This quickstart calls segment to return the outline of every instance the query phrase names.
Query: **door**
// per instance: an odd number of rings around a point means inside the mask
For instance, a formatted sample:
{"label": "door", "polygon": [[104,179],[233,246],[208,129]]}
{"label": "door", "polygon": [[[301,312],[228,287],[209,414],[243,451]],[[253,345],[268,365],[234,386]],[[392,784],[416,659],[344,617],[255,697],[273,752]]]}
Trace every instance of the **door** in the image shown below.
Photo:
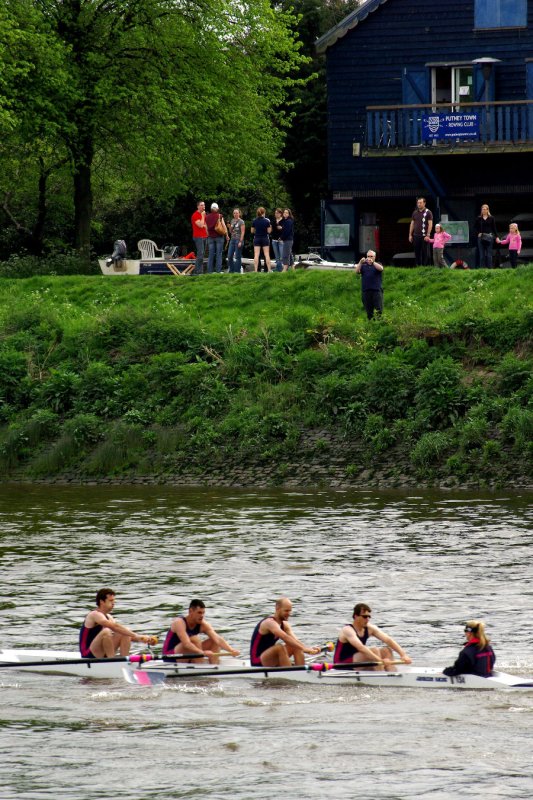
{"label": "door", "polygon": [[458,66],[441,66],[432,68],[432,95],[431,100],[434,112],[438,110],[439,105],[452,103],[456,104],[452,110],[458,111],[460,104],[467,104],[474,101],[474,75],[473,66],[467,65],[462,65]]}

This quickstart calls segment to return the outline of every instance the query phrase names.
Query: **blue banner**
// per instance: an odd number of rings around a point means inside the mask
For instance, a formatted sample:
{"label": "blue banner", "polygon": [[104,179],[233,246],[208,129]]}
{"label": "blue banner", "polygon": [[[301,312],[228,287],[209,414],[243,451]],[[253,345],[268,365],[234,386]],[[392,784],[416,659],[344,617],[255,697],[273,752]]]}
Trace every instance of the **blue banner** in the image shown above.
{"label": "blue banner", "polygon": [[471,113],[424,114],[422,118],[422,135],[423,141],[454,139],[468,139],[479,138],[479,115],[476,111]]}

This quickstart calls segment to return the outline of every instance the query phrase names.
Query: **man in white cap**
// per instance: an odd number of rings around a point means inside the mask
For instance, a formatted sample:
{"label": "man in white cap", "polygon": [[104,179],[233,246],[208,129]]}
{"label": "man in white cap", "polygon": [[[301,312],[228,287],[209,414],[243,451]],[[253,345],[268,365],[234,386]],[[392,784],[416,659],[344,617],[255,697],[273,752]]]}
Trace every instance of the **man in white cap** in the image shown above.
{"label": "man in white cap", "polygon": [[[211,209],[210,213],[206,215],[206,221],[208,236],[208,263],[207,272],[211,274],[214,270],[218,273],[221,273],[222,267],[222,257],[225,239],[228,239],[227,227],[220,211],[217,202],[211,203]],[[225,234],[219,231],[222,224]],[[214,229],[218,224],[219,230]]]}

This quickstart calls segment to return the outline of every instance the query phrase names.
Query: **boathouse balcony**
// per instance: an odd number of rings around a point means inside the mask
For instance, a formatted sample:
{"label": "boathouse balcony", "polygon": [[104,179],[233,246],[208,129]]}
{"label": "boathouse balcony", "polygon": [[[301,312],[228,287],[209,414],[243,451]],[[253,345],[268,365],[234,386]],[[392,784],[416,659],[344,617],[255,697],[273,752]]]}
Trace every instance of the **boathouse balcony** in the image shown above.
{"label": "boathouse balcony", "polygon": [[354,141],[354,154],[370,157],[424,156],[454,154],[527,152],[533,150],[533,100],[504,101],[416,105],[370,106],[366,107],[366,127],[364,141],[361,149]]}

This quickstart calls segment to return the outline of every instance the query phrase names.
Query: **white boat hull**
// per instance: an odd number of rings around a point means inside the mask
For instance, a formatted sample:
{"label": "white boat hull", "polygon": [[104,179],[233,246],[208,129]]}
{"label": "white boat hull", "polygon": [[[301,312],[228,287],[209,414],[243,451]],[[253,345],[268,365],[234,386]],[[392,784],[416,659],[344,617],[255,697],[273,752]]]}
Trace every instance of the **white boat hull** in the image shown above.
{"label": "white boat hull", "polygon": [[103,275],[146,275],[150,274],[165,275],[173,275],[172,271],[168,268],[167,263],[171,264],[181,271],[193,263],[190,259],[163,259],[124,259],[116,264],[108,265],[107,259],[99,259],[99,265]]}
{"label": "white boat hull", "polygon": [[[16,671],[17,667],[1,670],[1,664],[17,664],[25,671],[99,679],[111,679],[122,678],[124,668],[137,672],[155,673],[160,677],[176,680],[195,681],[204,679],[219,680],[231,678],[261,680],[292,681],[317,685],[358,685],[399,688],[494,690],[533,690],[533,677],[524,677],[496,671],[489,679],[473,675],[464,675],[452,677],[443,675],[441,668],[429,667],[402,666],[395,672],[347,669],[338,669],[319,671],[310,667],[306,670],[280,670],[264,668],[251,668],[248,660],[236,658],[223,658],[219,665],[184,663],[176,664],[158,659],[138,665],[128,665],[124,662],[117,661],[69,664],[60,663],[39,665],[33,662],[66,661],[79,659],[79,653],[75,651],[34,650],[30,649],[16,650],[0,649],[0,672]],[[32,663],[25,668],[24,663]]]}
{"label": "white boat hull", "polygon": [[[122,668],[126,666],[126,662],[99,662],[93,663],[89,660],[83,663],[46,665],[40,666],[34,663],[40,661],[71,661],[80,659],[79,651],[60,651],[25,649],[18,650],[2,649],[0,653],[0,675],[5,675],[13,671],[17,671],[16,667],[7,668],[2,670],[1,664],[20,664],[20,668],[25,671],[61,675],[66,675],[102,679],[122,678]],[[160,666],[167,663],[159,660],[151,662]],[[31,663],[32,666],[25,667],[24,663]]]}

